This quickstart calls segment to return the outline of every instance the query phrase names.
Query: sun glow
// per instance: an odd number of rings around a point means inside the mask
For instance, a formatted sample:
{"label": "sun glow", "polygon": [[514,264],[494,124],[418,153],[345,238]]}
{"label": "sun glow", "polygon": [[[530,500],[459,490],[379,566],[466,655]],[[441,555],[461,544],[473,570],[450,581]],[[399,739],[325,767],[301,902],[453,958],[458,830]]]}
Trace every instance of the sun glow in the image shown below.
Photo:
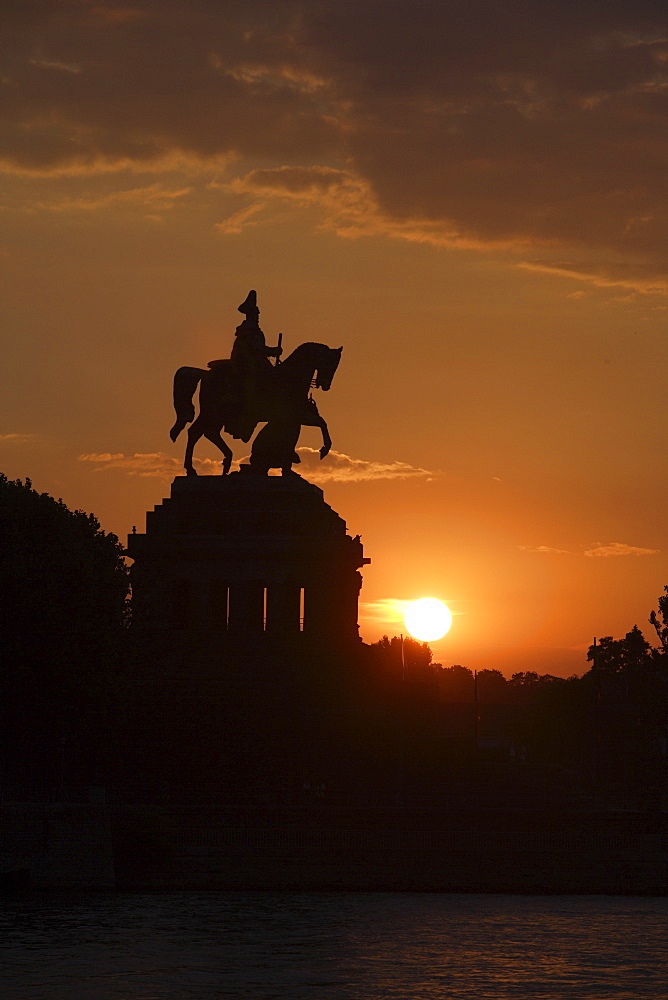
{"label": "sun glow", "polygon": [[452,623],[452,614],[445,603],[435,598],[426,597],[413,601],[406,605],[404,620],[406,627],[412,636],[420,641],[425,642],[433,641],[441,638],[450,630]]}

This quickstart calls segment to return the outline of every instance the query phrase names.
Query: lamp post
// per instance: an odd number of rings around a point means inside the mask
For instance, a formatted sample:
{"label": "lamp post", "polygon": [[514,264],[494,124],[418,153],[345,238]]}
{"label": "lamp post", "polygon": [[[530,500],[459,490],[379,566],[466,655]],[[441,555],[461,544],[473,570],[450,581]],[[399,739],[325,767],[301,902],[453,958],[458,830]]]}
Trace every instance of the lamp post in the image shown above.
{"label": "lamp post", "polygon": [[479,739],[479,698],[478,691],[477,670],[474,669],[474,731],[475,749],[476,755],[478,751]]}
{"label": "lamp post", "polygon": [[405,803],[405,754],[406,732],[406,676],[404,642],[404,636],[401,632],[400,637],[401,673],[401,708],[400,731],[400,762],[399,785],[399,806],[403,807]]}

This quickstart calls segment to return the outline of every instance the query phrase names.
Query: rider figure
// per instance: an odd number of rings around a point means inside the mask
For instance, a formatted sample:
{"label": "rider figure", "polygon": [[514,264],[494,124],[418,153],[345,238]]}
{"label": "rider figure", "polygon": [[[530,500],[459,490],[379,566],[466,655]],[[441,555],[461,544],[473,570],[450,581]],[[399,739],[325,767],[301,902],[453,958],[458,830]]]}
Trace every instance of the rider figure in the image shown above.
{"label": "rider figure", "polygon": [[[240,411],[232,426],[227,426],[228,431],[245,442],[249,440],[259,419],[258,414],[265,404],[272,367],[269,358],[279,358],[282,353],[281,347],[267,347],[264,334],[259,325],[259,311],[255,289],[251,290],[246,299],[237,309],[246,317],[236,329],[236,336],[230,358],[236,369],[241,388],[240,399]],[[210,362],[208,367],[213,367],[217,362]]]}
{"label": "rider figure", "polygon": [[238,364],[241,370],[245,372],[260,372],[265,373],[273,368],[269,361],[270,357],[279,358],[283,349],[267,347],[264,335],[259,326],[259,310],[255,291],[251,290],[246,300],[237,309],[245,315],[244,321],[236,328],[236,336],[231,355],[231,360]]}

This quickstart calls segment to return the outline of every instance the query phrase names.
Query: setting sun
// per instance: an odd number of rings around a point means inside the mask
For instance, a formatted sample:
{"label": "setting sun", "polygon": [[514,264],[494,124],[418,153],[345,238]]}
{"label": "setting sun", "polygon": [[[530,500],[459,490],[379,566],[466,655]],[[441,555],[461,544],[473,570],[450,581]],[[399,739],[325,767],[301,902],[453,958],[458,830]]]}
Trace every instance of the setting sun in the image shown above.
{"label": "setting sun", "polygon": [[424,642],[434,641],[441,638],[450,630],[452,623],[452,615],[448,607],[441,601],[434,598],[426,597],[407,604],[404,615],[405,626],[413,637]]}

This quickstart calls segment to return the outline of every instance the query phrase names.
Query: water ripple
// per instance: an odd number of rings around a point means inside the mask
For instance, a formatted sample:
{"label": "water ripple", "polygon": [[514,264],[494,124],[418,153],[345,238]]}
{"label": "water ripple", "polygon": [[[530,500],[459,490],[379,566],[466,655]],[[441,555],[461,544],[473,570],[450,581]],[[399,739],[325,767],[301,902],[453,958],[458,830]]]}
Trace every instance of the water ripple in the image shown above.
{"label": "water ripple", "polygon": [[668,977],[668,900],[619,897],[538,897],[474,895],[362,893],[182,893],[156,894],[24,895],[5,900],[0,919],[0,967],[3,1000],[245,1000],[334,1000],[340,998],[372,1000],[584,1000],[665,1000]]}

